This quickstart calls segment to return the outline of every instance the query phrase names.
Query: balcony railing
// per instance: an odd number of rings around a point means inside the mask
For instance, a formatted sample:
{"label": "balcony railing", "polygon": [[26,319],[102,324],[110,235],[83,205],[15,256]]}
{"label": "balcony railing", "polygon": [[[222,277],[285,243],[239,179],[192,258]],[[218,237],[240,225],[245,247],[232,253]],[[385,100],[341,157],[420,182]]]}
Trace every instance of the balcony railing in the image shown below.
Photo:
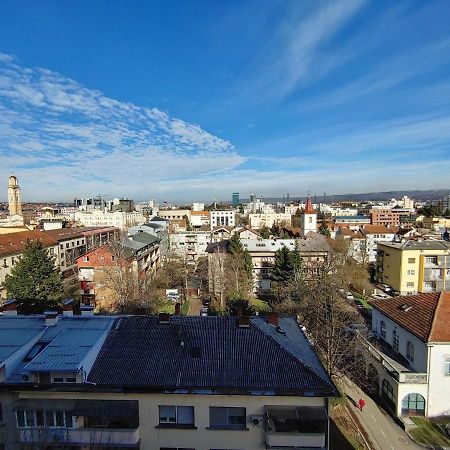
{"label": "balcony railing", "polygon": [[325,408],[315,407],[275,406],[266,406],[267,421],[265,437],[267,448],[273,448],[287,447],[290,448],[325,448],[326,444],[326,434],[328,418]]}
{"label": "balcony railing", "polygon": [[133,429],[112,429],[90,428],[31,428],[27,429],[20,429],[19,434],[20,442],[25,443],[59,444],[94,445],[101,445],[133,446],[139,444],[139,428]]}

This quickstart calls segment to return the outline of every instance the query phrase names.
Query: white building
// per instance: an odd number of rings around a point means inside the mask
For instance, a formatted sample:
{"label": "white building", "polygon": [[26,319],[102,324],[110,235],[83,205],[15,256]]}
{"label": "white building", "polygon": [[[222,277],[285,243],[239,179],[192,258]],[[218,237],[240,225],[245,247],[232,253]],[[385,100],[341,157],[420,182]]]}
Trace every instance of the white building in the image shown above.
{"label": "white building", "polygon": [[172,253],[191,261],[195,261],[202,256],[207,256],[206,249],[211,240],[211,235],[210,231],[193,231],[191,232],[177,232],[170,235],[170,250]]}
{"label": "white building", "polygon": [[275,224],[282,224],[286,226],[290,226],[291,224],[292,218],[291,214],[285,213],[276,213],[249,214],[249,223],[250,227],[255,229],[259,229],[265,226],[266,227],[271,228]]}
{"label": "white building", "polygon": [[192,205],[192,211],[197,211],[195,212],[204,211],[205,206],[204,203],[194,202]]}
{"label": "white building", "polygon": [[317,215],[316,211],[313,207],[310,198],[308,198],[305,207],[303,214],[301,216],[301,233],[302,237],[307,236],[311,232],[316,233],[317,229]]}
{"label": "white building", "polygon": [[124,212],[120,211],[112,212],[106,212],[98,210],[91,210],[89,211],[80,211],[75,214],[75,220],[78,224],[89,227],[94,226],[94,227],[103,226],[113,226],[123,230],[127,229],[129,227],[143,224],[146,220],[143,214],[135,211],[131,212]]}
{"label": "white building", "polygon": [[211,229],[214,229],[216,227],[222,226],[235,227],[235,210],[210,210]]}
{"label": "white building", "polygon": [[433,293],[399,297],[370,301],[373,307],[372,320],[372,331],[378,339],[377,347],[365,341],[368,368],[369,380],[375,391],[380,394],[394,414],[398,416],[422,415],[427,417],[450,416],[450,326],[450,292],[435,292]]}

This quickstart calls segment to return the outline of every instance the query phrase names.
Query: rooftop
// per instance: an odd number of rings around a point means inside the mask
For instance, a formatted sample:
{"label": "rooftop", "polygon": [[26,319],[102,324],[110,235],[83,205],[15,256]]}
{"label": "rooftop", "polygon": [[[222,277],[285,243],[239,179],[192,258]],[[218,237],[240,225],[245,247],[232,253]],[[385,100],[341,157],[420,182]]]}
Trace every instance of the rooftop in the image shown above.
{"label": "rooftop", "polygon": [[383,246],[405,250],[450,250],[450,242],[442,240],[420,240],[422,241],[414,240],[407,240],[403,242],[396,242],[382,243]]}
{"label": "rooftop", "polygon": [[293,318],[279,318],[279,325],[284,332],[279,332],[275,326],[269,324],[261,317],[252,317],[247,328],[237,327],[237,317],[191,317],[173,316],[168,323],[160,324],[157,317],[143,316],[122,317],[110,332],[93,367],[88,380],[100,385],[127,387],[142,387],[175,391],[225,391],[229,392],[242,391],[265,395],[290,394],[309,396],[337,396],[336,389],[324,370],[309,342]]}
{"label": "rooftop", "polygon": [[0,234],[0,256],[19,254],[23,252],[27,240],[40,240],[45,247],[49,247],[58,245],[57,240],[43,231],[37,230],[30,230],[28,231],[24,231],[4,234]]}
{"label": "rooftop", "polygon": [[405,329],[413,334],[425,342],[450,342],[450,292],[435,292],[433,293],[421,294],[373,300],[369,302],[373,307]]}

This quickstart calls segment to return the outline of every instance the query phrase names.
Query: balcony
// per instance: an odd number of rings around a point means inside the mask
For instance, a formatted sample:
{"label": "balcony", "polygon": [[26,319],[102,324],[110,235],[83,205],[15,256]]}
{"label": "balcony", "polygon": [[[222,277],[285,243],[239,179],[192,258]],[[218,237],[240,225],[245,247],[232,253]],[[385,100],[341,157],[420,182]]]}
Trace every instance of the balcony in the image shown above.
{"label": "balcony", "polygon": [[377,343],[377,346],[365,339],[360,339],[363,346],[378,363],[382,365],[385,370],[399,383],[416,384],[427,384],[428,380],[427,373],[420,373],[412,371],[407,367],[408,363],[403,356],[394,352],[392,348],[386,343],[380,339]]}
{"label": "balcony", "polygon": [[19,438],[21,443],[44,443],[47,445],[51,444],[86,445],[131,446],[137,446],[139,442],[139,428],[133,429],[118,429],[84,428],[29,428],[29,429],[19,429]]}
{"label": "balcony", "polygon": [[326,446],[326,435],[328,423],[328,417],[325,408],[321,407],[272,406],[266,406],[267,421],[265,437],[267,448],[311,448],[324,449]]}

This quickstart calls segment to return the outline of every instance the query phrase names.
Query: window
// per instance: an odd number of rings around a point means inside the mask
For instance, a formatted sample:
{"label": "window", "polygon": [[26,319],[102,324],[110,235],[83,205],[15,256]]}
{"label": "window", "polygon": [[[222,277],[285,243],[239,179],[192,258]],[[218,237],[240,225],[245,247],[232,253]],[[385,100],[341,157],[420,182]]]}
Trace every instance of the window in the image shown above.
{"label": "window", "polygon": [[83,262],[89,262],[89,257],[88,256],[84,256],[83,258]]}
{"label": "window", "polygon": [[159,426],[188,427],[194,427],[194,406],[173,406],[159,405]]}
{"label": "window", "polygon": [[244,429],[246,426],[246,408],[240,407],[209,407],[210,415],[210,428],[227,429]]}
{"label": "window", "polygon": [[408,263],[415,263],[415,258],[408,258]]}
{"label": "window", "polygon": [[380,327],[380,331],[381,337],[385,339],[386,337],[386,326],[384,321],[381,321]]}
{"label": "window", "polygon": [[389,400],[390,402],[395,403],[395,398],[393,388],[389,381],[385,379],[383,379],[382,386],[382,392],[383,396]]}
{"label": "window", "polygon": [[411,341],[408,341],[407,344],[407,359],[411,361],[412,363],[414,360],[414,346]]}
{"label": "window", "polygon": [[407,287],[409,288],[413,288],[414,286],[414,282],[407,282]]}
{"label": "window", "polygon": [[64,381],[63,377],[53,377],[53,378],[52,382],[55,383],[63,383]]}
{"label": "window", "polygon": [[415,270],[408,270],[407,273],[409,275],[415,275]]}
{"label": "window", "polygon": [[398,352],[399,348],[399,337],[396,329],[394,329],[393,332],[393,349]]}
{"label": "window", "polygon": [[437,265],[438,263],[437,258],[436,256],[432,256],[430,257],[425,257],[425,261],[426,263],[435,264]]}
{"label": "window", "polygon": [[21,428],[40,427],[46,427],[53,428],[57,427],[62,428],[73,428],[74,424],[73,417],[70,412],[64,411],[58,411],[28,410],[16,410],[17,427]]}
{"label": "window", "polygon": [[446,375],[450,375],[450,355],[446,355],[444,358],[444,374]]}
{"label": "window", "polygon": [[69,248],[69,243],[66,243],[66,248]]}

